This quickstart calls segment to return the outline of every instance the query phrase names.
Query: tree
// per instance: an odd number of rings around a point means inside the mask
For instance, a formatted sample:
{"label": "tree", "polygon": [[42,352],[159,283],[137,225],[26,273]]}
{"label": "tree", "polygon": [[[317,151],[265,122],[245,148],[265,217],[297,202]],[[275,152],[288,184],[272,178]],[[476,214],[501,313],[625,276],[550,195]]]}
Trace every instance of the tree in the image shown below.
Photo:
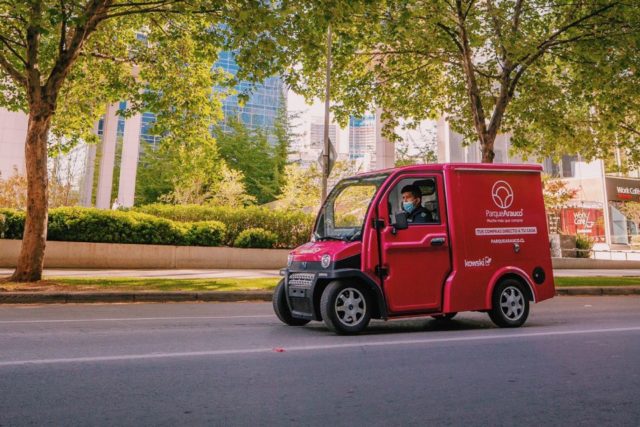
{"label": "tree", "polygon": [[25,153],[28,188],[27,211],[23,241],[16,269],[10,281],[35,281],[41,278],[46,242],[48,193],[47,165],[50,134],[58,137],[54,143],[68,149],[80,140],[96,141],[90,130],[108,103],[124,99],[132,100],[127,115],[145,109],[161,112],[157,125],[160,134],[174,135],[177,142],[180,133],[202,138],[198,128],[213,115],[219,114],[220,98],[211,95],[210,87],[222,76],[210,69],[219,48],[228,38],[225,33],[234,30],[245,21],[259,19],[260,4],[256,6],[251,17],[247,17],[242,2],[167,0],[143,1],[109,0],[58,1],[48,0],[8,0],[0,4],[0,104],[12,110],[21,110],[29,114]]}
{"label": "tree", "polygon": [[244,177],[242,172],[228,168],[225,164],[221,168],[221,178],[216,184],[212,192],[212,197],[205,203],[215,206],[225,206],[235,208],[239,208],[251,205],[257,202],[255,198],[247,193],[244,182]]}
{"label": "tree", "polygon": [[403,132],[395,146],[396,151],[395,156],[395,167],[408,165],[419,164],[433,163],[437,162],[437,143],[434,127],[427,127],[415,126],[411,123],[406,123],[401,126]]}
{"label": "tree", "polygon": [[[293,210],[301,210],[305,212],[315,214],[320,207],[321,199],[321,185],[322,177],[321,170],[314,164],[305,169],[295,164],[291,164],[286,166],[286,183],[275,205],[279,208]],[[354,162],[346,161],[337,161],[334,166],[329,177],[329,190],[340,180],[355,175],[360,171]]]}
{"label": "tree", "polygon": [[636,223],[640,223],[640,202],[627,201],[620,205],[619,209],[627,219],[632,221]]}
{"label": "tree", "polygon": [[578,192],[577,190],[569,188],[565,182],[559,179],[554,179],[547,175],[542,175],[543,193],[543,197],[546,210],[549,228],[549,233],[557,233],[560,219],[560,212],[562,208],[566,206],[568,202],[574,198]]}
{"label": "tree", "polygon": [[27,200],[27,180],[25,175],[19,173],[18,169],[14,166],[12,175],[4,179],[0,173],[0,207],[19,209],[25,209]]}
{"label": "tree", "polygon": [[274,164],[274,184],[277,189],[277,196],[281,193],[286,183],[286,167],[288,163],[289,151],[292,143],[299,135],[294,132],[291,123],[299,117],[299,113],[290,113],[287,111],[286,98],[283,94],[280,99],[280,103],[274,123],[274,134],[276,142],[273,148]]}
{"label": "tree", "polygon": [[261,129],[250,129],[239,120],[228,116],[227,119],[217,127],[214,132],[221,157],[230,168],[242,172],[247,192],[256,199],[257,203],[261,204],[273,201],[281,191],[282,181],[288,148],[288,140],[284,136],[273,145],[269,141],[267,132]]}
{"label": "tree", "polygon": [[[72,172],[72,165],[62,165],[59,159],[51,159],[48,177],[49,182],[48,193],[49,207],[72,206],[77,204],[79,197],[78,191],[74,186]],[[21,173],[14,166],[13,174],[5,179],[0,175],[0,207],[4,207],[22,210],[25,210],[27,206],[27,176]]]}
{"label": "tree", "polygon": [[[580,55],[586,52],[602,63],[607,63],[606,46],[632,45],[628,50],[634,58],[639,27],[637,2],[606,0],[563,2],[540,0],[497,1],[493,0],[407,0],[399,2],[338,1],[330,2],[293,0],[278,3],[281,23],[263,37],[260,49],[247,50],[237,58],[246,68],[263,51],[285,71],[286,79],[293,89],[310,98],[320,96],[324,87],[325,35],[330,23],[333,35],[332,78],[333,110],[344,125],[348,117],[380,106],[388,134],[395,128],[400,118],[419,120],[446,115],[453,128],[463,134],[466,142],[480,141],[483,162],[492,162],[494,141],[499,132],[513,132],[520,148],[541,147],[541,133],[548,137],[559,130],[565,131],[559,136],[589,128],[579,123],[591,111],[592,93],[586,90],[596,85],[573,85],[568,76],[582,75],[590,82],[597,81],[594,71],[580,64]],[[621,118],[636,115],[630,102],[622,108],[605,108],[603,101],[597,113],[610,118],[619,126],[624,126]],[[609,75],[637,77],[639,72],[626,61],[613,62]],[[619,90],[605,86],[600,97],[611,101]],[[601,145],[590,133],[590,140],[582,139],[582,144]],[[572,117],[565,126],[561,120],[566,116]],[[256,24],[254,33],[266,30]]]}

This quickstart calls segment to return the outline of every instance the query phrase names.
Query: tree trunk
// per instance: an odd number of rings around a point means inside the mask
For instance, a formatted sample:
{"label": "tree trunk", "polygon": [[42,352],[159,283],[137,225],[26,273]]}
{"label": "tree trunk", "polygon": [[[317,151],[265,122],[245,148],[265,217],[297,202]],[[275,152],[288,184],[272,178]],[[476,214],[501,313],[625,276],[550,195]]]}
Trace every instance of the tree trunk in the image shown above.
{"label": "tree trunk", "polygon": [[482,158],[481,163],[492,163],[495,156],[494,150],[494,145],[496,134],[486,133],[480,135],[480,142]]}
{"label": "tree trunk", "polygon": [[27,208],[24,233],[16,270],[9,280],[19,282],[29,282],[41,280],[42,274],[47,231],[48,211],[48,197],[47,146],[48,136],[53,110],[36,104],[31,106],[29,116],[28,127],[25,146],[25,155],[27,179]]}

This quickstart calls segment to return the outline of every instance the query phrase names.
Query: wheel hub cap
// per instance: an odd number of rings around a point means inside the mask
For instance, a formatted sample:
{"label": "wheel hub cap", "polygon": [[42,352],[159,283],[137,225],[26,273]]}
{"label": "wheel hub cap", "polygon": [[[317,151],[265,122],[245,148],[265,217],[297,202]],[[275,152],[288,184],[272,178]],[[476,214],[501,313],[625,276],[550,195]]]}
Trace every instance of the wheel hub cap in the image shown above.
{"label": "wheel hub cap", "polygon": [[358,324],[363,318],[366,311],[366,302],[363,294],[358,290],[354,288],[347,288],[342,290],[336,299],[335,306],[335,312],[340,322],[348,326],[353,326]]}
{"label": "wheel hub cap", "polygon": [[525,303],[523,294],[519,289],[513,286],[509,286],[503,290],[500,299],[500,305],[502,313],[510,320],[514,320],[515,321],[521,318],[524,312],[524,307]]}

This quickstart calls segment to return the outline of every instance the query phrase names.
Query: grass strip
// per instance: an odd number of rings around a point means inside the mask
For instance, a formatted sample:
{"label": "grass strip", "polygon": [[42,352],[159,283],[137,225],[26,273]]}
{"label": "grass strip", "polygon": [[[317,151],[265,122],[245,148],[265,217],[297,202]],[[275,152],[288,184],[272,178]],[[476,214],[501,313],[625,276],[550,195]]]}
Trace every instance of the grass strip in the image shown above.
{"label": "grass strip", "polygon": [[612,277],[597,276],[593,277],[555,277],[554,279],[556,287],[593,286],[640,286],[640,277]]}
{"label": "grass strip", "polygon": [[279,277],[269,278],[227,278],[205,279],[179,279],[157,278],[71,278],[57,277],[30,284],[5,282],[0,284],[0,288],[6,291],[83,291],[87,292],[92,291],[237,291],[260,290],[269,290],[274,289],[280,279]]}
{"label": "grass strip", "polygon": [[[86,292],[99,291],[220,291],[273,290],[280,279],[279,277],[263,278],[235,278],[193,279],[183,278],[177,279],[159,278],[76,278],[56,277],[31,284],[4,282],[0,284],[0,290],[4,291],[65,292],[82,291]],[[640,286],[640,277],[610,277],[599,276],[595,277],[555,277],[555,287],[593,286]]]}

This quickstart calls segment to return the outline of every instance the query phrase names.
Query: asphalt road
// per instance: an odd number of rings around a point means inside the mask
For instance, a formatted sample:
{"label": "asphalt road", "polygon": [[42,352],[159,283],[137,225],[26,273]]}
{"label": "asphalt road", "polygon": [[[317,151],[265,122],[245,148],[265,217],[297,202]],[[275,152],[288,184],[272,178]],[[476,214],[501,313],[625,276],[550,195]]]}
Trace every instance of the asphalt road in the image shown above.
{"label": "asphalt road", "polygon": [[448,325],[427,318],[373,323],[367,333],[354,338],[331,335],[320,322],[297,328],[281,325],[265,303],[0,306],[0,426],[43,425],[169,425],[279,425],[387,426],[392,425],[526,425],[640,426],[640,296],[618,297],[560,297],[535,305],[524,328],[507,330],[494,328],[483,313],[463,313]]}

